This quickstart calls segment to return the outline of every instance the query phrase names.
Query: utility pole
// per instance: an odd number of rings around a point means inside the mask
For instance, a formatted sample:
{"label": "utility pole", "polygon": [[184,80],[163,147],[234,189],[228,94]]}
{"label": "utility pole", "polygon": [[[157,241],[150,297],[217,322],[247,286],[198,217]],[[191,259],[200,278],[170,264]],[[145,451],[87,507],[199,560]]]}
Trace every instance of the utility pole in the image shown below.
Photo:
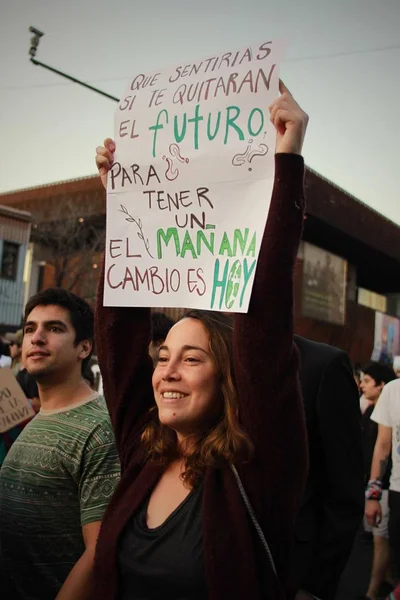
{"label": "utility pole", "polygon": [[40,66],[65,78],[73,82],[83,86],[104,96],[114,101],[119,102],[118,98],[107,93],[78,79],[59,70],[46,64],[39,61],[35,58],[37,50],[39,45],[40,38],[45,34],[32,26],[30,26],[29,31],[34,34],[31,39],[31,46],[29,52],[30,57],[30,61],[36,66]]}

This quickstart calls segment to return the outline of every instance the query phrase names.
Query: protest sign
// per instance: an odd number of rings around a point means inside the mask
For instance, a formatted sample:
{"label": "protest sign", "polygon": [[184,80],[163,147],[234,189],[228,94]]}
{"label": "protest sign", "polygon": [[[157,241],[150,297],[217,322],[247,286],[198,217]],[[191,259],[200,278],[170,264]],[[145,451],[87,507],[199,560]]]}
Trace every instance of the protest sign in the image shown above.
{"label": "protest sign", "polygon": [[4,433],[15,426],[34,416],[35,413],[24,394],[10,368],[0,368],[0,433]]}
{"label": "protest sign", "polygon": [[268,106],[278,95],[279,69],[283,47],[282,42],[266,42],[261,44],[148,74],[139,73],[130,82],[115,114],[115,160],[108,178],[106,260],[104,304],[110,306],[184,307],[239,312],[247,312],[262,238],[270,202],[274,177],[275,127],[270,123]]}
{"label": "protest sign", "polygon": [[381,362],[390,366],[393,366],[394,357],[400,354],[400,320],[396,318],[380,312],[376,311],[375,316],[374,346],[371,358],[372,360]]}

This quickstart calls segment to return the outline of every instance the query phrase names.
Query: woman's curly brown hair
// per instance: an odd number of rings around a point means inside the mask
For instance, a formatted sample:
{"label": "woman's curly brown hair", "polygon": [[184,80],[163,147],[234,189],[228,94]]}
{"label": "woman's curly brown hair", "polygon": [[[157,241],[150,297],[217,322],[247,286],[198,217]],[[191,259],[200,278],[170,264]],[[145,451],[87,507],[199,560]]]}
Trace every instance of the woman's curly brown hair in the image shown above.
{"label": "woman's curly brown hair", "polygon": [[[253,453],[253,445],[249,437],[242,429],[239,422],[239,407],[234,376],[232,338],[233,330],[233,322],[231,318],[220,313],[192,310],[185,313],[182,318],[191,318],[199,320],[203,324],[209,335],[209,349],[219,377],[221,400],[221,410],[213,423],[197,437],[195,442],[183,450],[185,461],[185,467],[182,477],[185,484],[191,488],[199,482],[207,467],[214,467],[218,468],[228,463],[244,462],[249,460]],[[149,422],[142,435],[142,442],[144,446],[147,458],[165,466],[175,459],[182,455],[182,450],[178,446],[176,432],[159,422],[158,417]]]}

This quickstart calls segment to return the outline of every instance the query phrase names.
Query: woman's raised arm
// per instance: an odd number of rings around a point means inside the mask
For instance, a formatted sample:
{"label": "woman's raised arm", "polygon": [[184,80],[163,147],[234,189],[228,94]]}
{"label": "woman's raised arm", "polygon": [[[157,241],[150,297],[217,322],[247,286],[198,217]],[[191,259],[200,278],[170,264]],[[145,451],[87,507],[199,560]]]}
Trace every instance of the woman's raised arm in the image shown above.
{"label": "woman's raised arm", "polygon": [[235,371],[240,404],[240,419],[255,444],[257,458],[262,468],[263,485],[280,498],[277,489],[287,494],[290,502],[292,488],[296,498],[304,480],[307,464],[307,450],[302,401],[298,384],[298,357],[293,342],[293,279],[298,247],[301,236],[304,210],[304,194],[303,189],[304,167],[303,159],[300,155],[308,118],[295,101],[289,91],[281,84],[281,96],[270,106],[271,118],[277,130],[275,166],[275,179],[269,213],[259,255],[253,290],[248,313],[235,316],[234,343]]}
{"label": "woman's raised arm", "polygon": [[[98,291],[95,319],[95,330],[96,348],[103,381],[104,392],[115,434],[117,445],[121,460],[122,468],[133,454],[139,448],[141,432],[153,402],[152,380],[152,363],[148,351],[150,336],[150,310],[146,308],[105,307],[103,303],[105,266],[104,261]],[[103,147],[97,147],[96,162],[103,185],[106,187],[108,172],[112,165],[115,146],[112,140],[106,139]]]}

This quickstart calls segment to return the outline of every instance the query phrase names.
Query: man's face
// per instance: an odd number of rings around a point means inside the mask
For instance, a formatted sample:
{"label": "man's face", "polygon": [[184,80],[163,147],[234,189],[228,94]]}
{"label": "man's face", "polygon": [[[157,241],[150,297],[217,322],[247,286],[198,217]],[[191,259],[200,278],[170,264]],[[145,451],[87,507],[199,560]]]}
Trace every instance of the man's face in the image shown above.
{"label": "man's face", "polygon": [[384,384],[383,382],[378,385],[376,381],[369,375],[365,374],[362,379],[360,386],[360,388],[365,398],[374,402],[377,401],[383,388]]}
{"label": "man's face", "polygon": [[56,374],[62,381],[70,376],[77,370],[81,371],[81,362],[91,351],[91,342],[85,340],[75,345],[75,331],[71,323],[68,311],[62,307],[51,305],[49,306],[38,306],[33,309],[26,319],[22,349],[22,359],[27,371],[39,381],[45,381]]}

